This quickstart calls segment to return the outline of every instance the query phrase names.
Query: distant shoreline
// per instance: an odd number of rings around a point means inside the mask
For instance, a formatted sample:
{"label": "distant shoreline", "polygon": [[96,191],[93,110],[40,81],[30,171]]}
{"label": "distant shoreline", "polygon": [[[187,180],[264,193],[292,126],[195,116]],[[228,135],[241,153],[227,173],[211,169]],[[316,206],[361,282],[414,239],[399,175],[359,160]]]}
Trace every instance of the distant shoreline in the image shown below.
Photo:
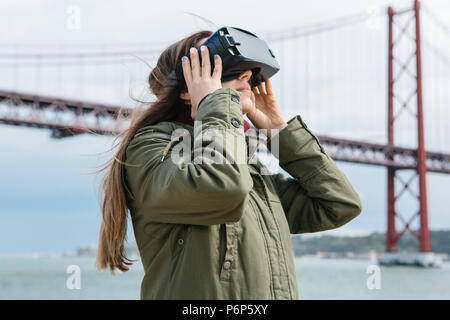
{"label": "distant shoreline", "polygon": [[[368,260],[380,257],[385,253],[385,234],[375,232],[371,234],[363,236],[345,236],[323,235],[311,236],[309,233],[307,236],[301,235],[291,235],[294,258],[301,258],[337,259],[356,260]],[[79,247],[72,251],[64,252],[41,252],[0,254],[0,257],[62,257],[79,257],[88,256],[92,257],[96,256],[97,250],[96,244]],[[444,262],[449,261],[450,251],[450,230],[444,230],[442,231],[431,231],[431,244],[432,252],[440,256]],[[418,244],[416,239],[410,235],[406,234],[398,243],[398,252],[409,252],[414,253],[418,252]],[[127,255],[132,259],[139,259],[139,252],[135,243],[126,243],[125,248]]]}

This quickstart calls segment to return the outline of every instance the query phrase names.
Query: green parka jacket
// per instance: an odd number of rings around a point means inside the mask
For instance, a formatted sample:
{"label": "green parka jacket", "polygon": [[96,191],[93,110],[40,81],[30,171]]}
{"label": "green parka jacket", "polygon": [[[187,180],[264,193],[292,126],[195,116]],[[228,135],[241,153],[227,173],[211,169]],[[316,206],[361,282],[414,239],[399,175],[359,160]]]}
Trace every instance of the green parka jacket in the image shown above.
{"label": "green parka jacket", "polygon": [[[299,299],[292,244],[290,234],[317,232],[336,228],[343,225],[359,215],[362,209],[360,198],[344,174],[324,150],[316,137],[307,127],[299,115],[288,121],[288,125],[267,141],[269,149],[276,136],[279,142],[279,165],[293,177],[286,177],[282,174],[262,174],[264,166],[260,161],[227,163],[197,162],[200,155],[212,152],[212,145],[217,151],[217,137],[210,137],[204,133],[210,128],[230,133],[218,144],[235,159],[244,152],[247,160],[256,155],[244,133],[242,109],[240,102],[241,92],[231,88],[220,88],[206,96],[200,103],[198,110],[194,127],[180,122],[166,121],[141,128],[129,143],[125,152],[124,183],[127,193],[127,205],[130,210],[134,232],[145,273],[141,286],[141,299]],[[193,145],[189,152],[180,152],[181,160],[172,161],[171,155],[177,147]]]}

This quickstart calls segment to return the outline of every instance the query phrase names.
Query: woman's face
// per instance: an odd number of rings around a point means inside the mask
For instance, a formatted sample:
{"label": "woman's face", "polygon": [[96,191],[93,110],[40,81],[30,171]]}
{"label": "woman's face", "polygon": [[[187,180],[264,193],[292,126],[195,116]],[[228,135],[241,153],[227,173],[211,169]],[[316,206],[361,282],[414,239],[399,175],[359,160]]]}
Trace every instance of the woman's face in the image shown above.
{"label": "woman's face", "polygon": [[254,94],[251,89],[249,81],[252,74],[252,70],[247,70],[241,74],[238,78],[230,81],[222,82],[222,87],[228,87],[233,88],[240,92],[241,92],[242,113],[245,114],[254,109],[255,107],[255,98]]}
{"label": "woman's face", "polygon": [[[239,77],[230,81],[222,82],[222,87],[229,87],[235,89],[240,92],[241,92],[241,96],[242,112],[244,115],[255,108],[255,98],[254,94],[251,89],[249,81],[252,74],[252,70],[248,70],[239,75]],[[186,100],[190,101],[190,97],[188,92],[184,92],[180,94],[180,97]],[[205,42],[209,38],[203,38],[198,42],[198,47]]]}

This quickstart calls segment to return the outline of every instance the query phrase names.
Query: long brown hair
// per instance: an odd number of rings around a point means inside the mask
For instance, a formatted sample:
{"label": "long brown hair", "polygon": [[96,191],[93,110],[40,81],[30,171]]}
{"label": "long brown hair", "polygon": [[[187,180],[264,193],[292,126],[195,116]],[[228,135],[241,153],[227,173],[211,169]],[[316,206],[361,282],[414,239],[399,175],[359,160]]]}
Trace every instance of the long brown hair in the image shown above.
{"label": "long brown hair", "polygon": [[183,56],[188,55],[190,47],[198,47],[199,41],[210,36],[213,32],[204,30],[192,34],[185,38],[171,45],[163,51],[158,59],[156,67],[151,72],[148,79],[151,92],[156,96],[156,101],[143,104],[139,107],[134,109],[131,115],[130,126],[115,137],[114,141],[120,139],[117,152],[98,172],[109,169],[101,182],[100,190],[103,194],[103,200],[101,205],[102,219],[100,228],[96,261],[97,269],[102,270],[109,268],[113,275],[116,268],[123,272],[130,270],[128,266],[134,261],[127,258],[124,246],[126,238],[128,211],[124,182],[122,177],[125,150],[128,144],[139,129],[145,126],[157,123],[161,121],[169,121],[174,119],[180,111],[180,105],[187,105],[179,98],[180,93],[186,90],[186,85],[184,81],[172,82],[166,82],[167,77]]}

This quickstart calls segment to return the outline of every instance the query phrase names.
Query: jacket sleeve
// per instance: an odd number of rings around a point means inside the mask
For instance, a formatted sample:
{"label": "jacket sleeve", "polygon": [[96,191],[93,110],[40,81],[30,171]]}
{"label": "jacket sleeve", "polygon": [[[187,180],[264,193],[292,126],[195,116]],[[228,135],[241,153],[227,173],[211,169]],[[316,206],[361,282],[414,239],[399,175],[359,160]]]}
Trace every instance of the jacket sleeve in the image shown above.
{"label": "jacket sleeve", "polygon": [[281,173],[270,175],[278,194],[288,222],[291,234],[318,232],[338,228],[358,216],[362,210],[362,205],[359,196],[343,173],[325,151],[319,142],[318,138],[307,128],[300,115],[297,116],[288,121],[288,125],[267,141],[270,151],[276,138],[279,145],[279,153],[273,155],[279,159],[280,166],[293,177],[286,177]]}
{"label": "jacket sleeve", "polygon": [[[191,137],[186,137],[189,149],[185,153],[181,152],[177,162],[171,157],[172,149],[162,161],[162,156],[171,139],[171,132],[159,130],[160,126],[155,126],[153,130],[134,137],[128,146],[126,152],[126,180],[134,199],[133,204],[134,210],[145,216],[148,221],[164,223],[210,225],[238,221],[242,216],[247,196],[254,184],[248,169],[246,146],[243,123],[242,107],[240,103],[241,93],[233,88],[220,88],[204,98],[199,106],[194,125],[194,136],[192,149],[190,145]],[[209,129],[215,129],[216,135],[207,134]],[[214,159],[214,162],[207,159]]]}

